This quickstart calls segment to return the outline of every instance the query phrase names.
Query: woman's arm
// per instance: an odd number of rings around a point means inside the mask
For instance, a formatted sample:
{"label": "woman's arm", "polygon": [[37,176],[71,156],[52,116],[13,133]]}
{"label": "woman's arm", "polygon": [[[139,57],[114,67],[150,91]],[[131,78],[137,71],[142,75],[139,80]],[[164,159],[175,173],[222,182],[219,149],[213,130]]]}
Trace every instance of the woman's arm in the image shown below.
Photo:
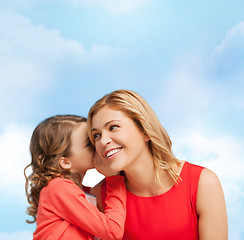
{"label": "woman's arm", "polygon": [[228,228],[226,208],[224,196],[222,188],[219,180],[215,173],[206,168],[202,172],[199,180],[197,196],[197,210],[199,217],[199,240],[228,240]]}

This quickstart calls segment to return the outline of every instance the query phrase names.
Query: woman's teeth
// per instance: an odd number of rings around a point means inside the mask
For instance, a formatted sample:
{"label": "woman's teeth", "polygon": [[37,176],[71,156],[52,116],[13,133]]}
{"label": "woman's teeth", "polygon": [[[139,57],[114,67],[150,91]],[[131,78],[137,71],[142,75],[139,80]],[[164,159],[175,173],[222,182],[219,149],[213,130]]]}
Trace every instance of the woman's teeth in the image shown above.
{"label": "woman's teeth", "polygon": [[106,152],[106,157],[109,157],[116,153],[120,151],[120,149],[118,148],[116,149],[114,149],[110,151],[107,153]]}

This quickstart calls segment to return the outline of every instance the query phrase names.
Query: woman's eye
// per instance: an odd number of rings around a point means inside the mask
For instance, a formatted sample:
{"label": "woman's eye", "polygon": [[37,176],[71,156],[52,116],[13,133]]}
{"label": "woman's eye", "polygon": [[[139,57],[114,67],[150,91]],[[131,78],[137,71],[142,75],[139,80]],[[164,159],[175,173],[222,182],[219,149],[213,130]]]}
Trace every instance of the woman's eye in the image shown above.
{"label": "woman's eye", "polygon": [[95,133],[93,136],[95,140],[99,138],[100,136],[100,134],[99,133]]}
{"label": "woman's eye", "polygon": [[111,125],[113,126],[110,126],[110,130],[112,131],[117,129],[119,126],[115,125]]}

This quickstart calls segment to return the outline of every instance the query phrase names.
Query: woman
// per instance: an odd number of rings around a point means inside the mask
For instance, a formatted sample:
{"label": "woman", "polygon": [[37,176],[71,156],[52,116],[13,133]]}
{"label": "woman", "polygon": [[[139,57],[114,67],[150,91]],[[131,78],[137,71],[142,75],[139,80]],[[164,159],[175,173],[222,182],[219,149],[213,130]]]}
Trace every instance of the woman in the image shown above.
{"label": "woman", "polygon": [[[134,92],[126,90],[119,90],[106,95],[95,103],[89,111],[88,122],[88,132],[97,152],[104,164],[108,165],[114,171],[124,171],[127,190],[127,214],[123,239],[130,240],[158,239],[197,240],[223,240],[228,239],[227,215],[223,192],[217,176],[208,169],[179,160],[173,154],[171,148],[171,141],[167,133],[160,123],[157,117],[149,105],[141,96]],[[99,205],[101,210],[104,206],[104,195],[105,183],[101,183],[93,190],[101,197],[103,205]]]}

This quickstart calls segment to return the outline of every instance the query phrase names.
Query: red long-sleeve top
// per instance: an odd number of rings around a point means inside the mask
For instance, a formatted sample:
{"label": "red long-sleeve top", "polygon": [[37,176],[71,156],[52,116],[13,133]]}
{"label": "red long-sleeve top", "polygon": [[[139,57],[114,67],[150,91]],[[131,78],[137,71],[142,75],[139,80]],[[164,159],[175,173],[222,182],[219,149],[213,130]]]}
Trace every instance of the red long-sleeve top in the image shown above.
{"label": "red long-sleeve top", "polygon": [[77,240],[92,239],[96,236],[100,238],[108,240],[122,239],[123,235],[126,212],[126,190],[123,176],[112,176],[106,178],[107,185],[106,190],[107,195],[105,213],[100,212],[97,207],[91,204],[86,200],[85,193],[74,183],[68,179],[56,178],[50,181],[47,187],[45,187],[41,190],[37,216],[37,228],[33,235],[33,240],[67,240],[73,239]]}

